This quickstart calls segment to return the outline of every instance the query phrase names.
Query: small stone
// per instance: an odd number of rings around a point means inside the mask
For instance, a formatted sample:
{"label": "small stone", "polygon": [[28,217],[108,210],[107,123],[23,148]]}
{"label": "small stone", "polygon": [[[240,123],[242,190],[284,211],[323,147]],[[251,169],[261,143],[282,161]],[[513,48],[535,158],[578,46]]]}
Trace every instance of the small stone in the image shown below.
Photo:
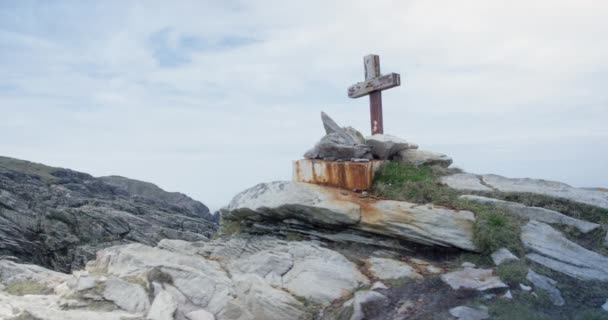
{"label": "small stone", "polygon": [[404,314],[408,312],[414,308],[415,304],[410,300],[406,300],[400,305],[397,311],[398,314]]}
{"label": "small stone", "polygon": [[507,288],[508,286],[500,280],[497,276],[493,275],[493,269],[485,269],[465,268],[465,269],[441,275],[441,279],[453,289],[456,290],[461,288],[468,289],[474,289],[480,291],[497,288]]}
{"label": "small stone", "polygon": [[522,290],[528,292],[532,290],[532,288],[531,287],[520,283],[519,285]]}
{"label": "small stone", "polygon": [[443,270],[440,268],[431,265],[427,265],[429,266],[426,266],[426,271],[432,274],[438,274],[442,273]]}
{"label": "small stone", "polygon": [[486,294],[481,297],[485,300],[490,300],[496,297],[496,294]]}
{"label": "small stone", "polygon": [[474,309],[469,307],[463,306],[459,306],[449,310],[450,314],[460,320],[483,320],[489,318],[489,314],[486,308]]}
{"label": "small stone", "polygon": [[557,306],[563,306],[565,303],[560,291],[556,287],[557,281],[547,277],[539,274],[530,269],[527,274],[526,279],[532,283],[535,287],[547,293],[552,303]]}
{"label": "small stone", "polygon": [[394,279],[409,278],[418,279],[422,279],[422,275],[418,273],[410,266],[404,262],[391,259],[379,258],[373,257],[366,260],[369,266],[369,270],[373,275],[379,279],[385,280]]}
{"label": "small stone", "polygon": [[463,262],[461,265],[461,267],[466,268],[475,268],[476,266],[476,265],[470,262]]}
{"label": "small stone", "polygon": [[608,298],[606,301],[602,306],[602,308],[603,310],[608,312]]}
{"label": "small stone", "polygon": [[509,299],[513,299],[512,293],[509,289],[502,297],[503,298]]}
{"label": "small stone", "polygon": [[409,261],[412,263],[419,265],[425,266],[430,264],[428,263],[430,262],[428,262],[424,260],[415,258],[411,258]]}
{"label": "small stone", "polygon": [[372,285],[371,290],[386,289],[388,289],[388,287],[383,283],[379,281],[377,281]]}
{"label": "small stone", "polygon": [[494,262],[497,266],[503,263],[510,261],[519,260],[519,258],[512,254],[509,250],[505,248],[501,248],[491,254],[491,257]]}

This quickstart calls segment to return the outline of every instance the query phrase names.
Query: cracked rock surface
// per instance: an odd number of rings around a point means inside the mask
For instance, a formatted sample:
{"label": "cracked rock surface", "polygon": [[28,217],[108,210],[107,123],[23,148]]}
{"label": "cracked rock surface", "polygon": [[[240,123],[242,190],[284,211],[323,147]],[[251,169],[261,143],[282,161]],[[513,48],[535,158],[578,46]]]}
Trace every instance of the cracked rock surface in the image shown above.
{"label": "cracked rock surface", "polygon": [[152,184],[116,176],[96,178],[87,174],[66,169],[55,168],[12,158],[0,157],[0,255],[13,256],[22,261],[33,263],[61,271],[68,271],[82,267],[99,249],[118,244],[136,242],[152,245],[165,238],[181,239],[195,241],[209,238],[217,228],[214,219],[205,205],[182,194],[167,192]]}

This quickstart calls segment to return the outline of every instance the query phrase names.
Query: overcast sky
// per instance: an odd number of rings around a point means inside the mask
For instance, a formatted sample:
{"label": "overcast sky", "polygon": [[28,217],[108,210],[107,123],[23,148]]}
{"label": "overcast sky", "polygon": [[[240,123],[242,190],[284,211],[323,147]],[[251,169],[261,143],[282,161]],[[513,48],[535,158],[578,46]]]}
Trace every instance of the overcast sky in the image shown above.
{"label": "overcast sky", "polygon": [[420,148],[449,154],[456,165],[470,172],[558,180],[577,186],[608,186],[608,0],[411,1],[332,1],[322,0],[292,1],[74,1],[0,1],[0,154],[91,173],[96,176],[115,174],[153,182],[167,190],[183,192],[216,209],[224,205],[238,192],[260,182],[291,179],[291,161],[297,159],[324,134],[319,111],[324,110],[341,125],[352,125],[369,135],[368,98],[347,99],[346,87],[364,79],[362,57],[370,53],[380,54],[382,73],[400,72],[403,86],[383,92],[385,132],[418,143]]}

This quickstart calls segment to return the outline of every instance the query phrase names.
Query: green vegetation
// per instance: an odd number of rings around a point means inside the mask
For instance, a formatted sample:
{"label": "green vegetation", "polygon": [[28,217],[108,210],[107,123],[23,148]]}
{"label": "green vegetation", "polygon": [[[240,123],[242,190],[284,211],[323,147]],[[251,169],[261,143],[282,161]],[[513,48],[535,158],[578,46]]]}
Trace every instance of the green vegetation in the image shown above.
{"label": "green vegetation", "polygon": [[431,203],[458,210],[468,210],[474,212],[477,217],[474,228],[474,241],[476,245],[483,253],[488,254],[502,247],[506,247],[516,254],[522,253],[523,251],[519,238],[520,229],[522,221],[503,210],[490,205],[485,205],[470,201],[459,200],[458,197],[461,193],[440,183],[441,176],[458,172],[458,169],[447,169],[439,167],[417,166],[409,165],[396,162],[388,162],[382,166],[376,174],[372,191],[376,196],[422,204]]}
{"label": "green vegetation", "polygon": [[497,267],[496,272],[500,279],[508,284],[513,287],[517,287],[519,283],[526,283],[526,276],[530,267],[520,260],[521,261],[514,261],[506,262],[502,264]]}
{"label": "green vegetation", "polygon": [[221,219],[220,224],[220,226],[213,238],[216,238],[220,236],[229,235],[233,235],[238,234],[241,232],[242,228],[241,224],[242,222],[238,220],[235,220]]}
{"label": "green vegetation", "polygon": [[522,292],[516,296],[514,300],[500,299],[489,305],[489,312],[492,319],[503,320],[510,320],[514,319],[523,320],[550,320],[555,319],[550,316],[543,310],[539,307],[538,299],[530,294]]}
{"label": "green vegetation", "polygon": [[13,282],[6,287],[6,292],[12,295],[20,296],[27,295],[42,295],[49,294],[53,291],[45,285],[31,280],[21,280]]}
{"label": "green vegetation", "polygon": [[439,183],[439,178],[443,175],[451,173],[456,171],[435,167],[406,165],[398,162],[388,162],[383,165],[376,174],[374,180],[374,184],[371,191],[378,196],[398,200],[424,204],[429,203],[448,206],[456,200],[459,194],[455,191]]}

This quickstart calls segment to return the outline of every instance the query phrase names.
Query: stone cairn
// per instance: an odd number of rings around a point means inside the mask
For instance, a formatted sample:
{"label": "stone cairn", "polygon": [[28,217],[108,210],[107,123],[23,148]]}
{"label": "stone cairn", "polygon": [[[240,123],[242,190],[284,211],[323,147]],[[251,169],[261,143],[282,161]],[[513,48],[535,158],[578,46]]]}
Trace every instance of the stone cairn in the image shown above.
{"label": "stone cairn", "polygon": [[304,154],[305,159],[294,161],[293,181],[304,182],[337,187],[352,190],[368,190],[371,186],[374,173],[384,161],[399,161],[403,163],[414,165],[438,165],[446,168],[452,164],[452,159],[446,155],[429,151],[419,150],[417,144],[395,136],[386,134],[375,134],[371,136],[365,137],[357,130],[352,127],[340,127],[332,118],[322,111],[321,116],[326,133],[315,146]]}

